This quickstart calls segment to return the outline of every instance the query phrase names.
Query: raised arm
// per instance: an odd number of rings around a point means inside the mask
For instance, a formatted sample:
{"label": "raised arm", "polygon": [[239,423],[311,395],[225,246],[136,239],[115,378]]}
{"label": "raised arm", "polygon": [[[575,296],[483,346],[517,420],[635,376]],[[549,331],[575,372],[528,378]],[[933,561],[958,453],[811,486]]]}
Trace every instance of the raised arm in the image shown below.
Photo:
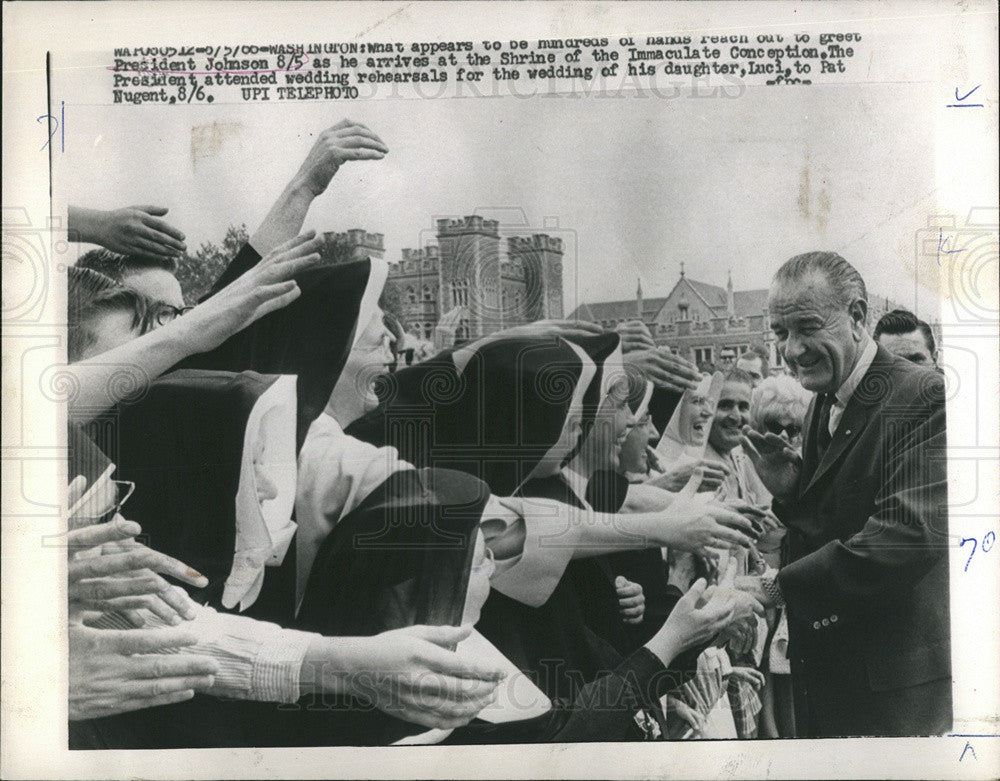
{"label": "raised arm", "polygon": [[319,240],[307,233],[277,247],[259,264],[217,294],[165,325],[100,354],[69,365],[66,370],[76,379],[78,391],[70,403],[70,417],[77,422],[86,422],[119,402],[187,357],[211,349],[266,314],[290,304],[301,293],[293,277],[319,261]]}
{"label": "raised arm", "polygon": [[379,137],[362,124],[345,119],[321,133],[300,167],[279,196],[258,228],[249,241],[250,246],[262,256],[296,235],[300,231],[313,200],[325,191],[333,177],[345,162],[353,160],[380,160],[389,150]]}

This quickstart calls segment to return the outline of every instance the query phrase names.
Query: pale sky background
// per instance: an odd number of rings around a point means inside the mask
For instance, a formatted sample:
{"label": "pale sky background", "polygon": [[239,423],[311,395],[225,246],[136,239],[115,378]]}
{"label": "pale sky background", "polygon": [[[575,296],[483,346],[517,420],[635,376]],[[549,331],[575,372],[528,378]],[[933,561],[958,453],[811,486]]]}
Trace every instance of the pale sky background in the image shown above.
{"label": "pale sky background", "polygon": [[[870,85],[748,88],[739,98],[564,97],[302,102],[156,107],[67,105],[67,150],[56,162],[56,200],[103,208],[148,203],[170,207],[168,219],[186,233],[190,249],[221,238],[228,224],[245,222],[252,231],[309,150],[314,134],[346,116],[366,124],[383,138],[391,151],[384,161],[347,164],[312,208],[305,227],[339,231],[357,227],[385,234],[387,260],[433,237],[434,218],[506,209],[507,219],[523,210],[529,229],[561,236],[566,246],[564,285],[567,314],[578,303],[632,297],[639,276],[646,297],[668,294],[684,260],[689,277],[723,286],[730,269],[737,289],[764,287],[782,260],[812,248],[840,251],[865,277],[870,290],[936,318],[936,298],[924,289],[918,300],[913,279],[915,233],[935,210],[933,127],[920,125],[928,91],[920,84],[895,82]],[[218,122],[217,142],[194,149],[192,128]],[[554,216],[559,229],[542,227]]]}

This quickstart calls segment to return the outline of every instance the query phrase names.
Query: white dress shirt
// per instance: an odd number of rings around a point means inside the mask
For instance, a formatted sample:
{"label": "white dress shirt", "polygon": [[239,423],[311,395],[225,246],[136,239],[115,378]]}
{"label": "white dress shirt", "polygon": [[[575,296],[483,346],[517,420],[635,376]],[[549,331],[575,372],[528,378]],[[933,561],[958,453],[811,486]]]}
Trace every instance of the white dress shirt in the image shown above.
{"label": "white dress shirt", "polygon": [[831,436],[835,433],[848,403],[874,360],[877,350],[877,343],[869,337],[860,357],[852,371],[835,393],[835,401],[830,410],[829,429]]}

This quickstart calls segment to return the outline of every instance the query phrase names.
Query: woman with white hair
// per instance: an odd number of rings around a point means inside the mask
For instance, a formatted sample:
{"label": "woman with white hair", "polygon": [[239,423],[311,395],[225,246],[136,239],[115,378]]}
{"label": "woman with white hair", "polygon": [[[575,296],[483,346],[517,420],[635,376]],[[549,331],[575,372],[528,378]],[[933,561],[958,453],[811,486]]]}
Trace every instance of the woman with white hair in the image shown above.
{"label": "woman with white hair", "polygon": [[[786,375],[772,375],[761,381],[753,391],[750,413],[752,427],[761,434],[769,432],[785,437],[797,449],[801,449],[803,421],[812,396],[794,377]],[[760,736],[765,737],[795,737],[791,689],[790,663],[787,655],[788,643],[788,629],[786,616],[782,613],[768,618],[774,627],[768,651],[767,670],[767,682],[762,691],[762,710],[760,716]],[[775,567],[777,551],[761,551],[765,559],[771,558],[770,565]]]}
{"label": "woman with white hair", "polygon": [[752,428],[763,434],[769,432],[779,435],[784,434],[795,447],[801,446],[803,420],[812,396],[797,380],[787,375],[772,375],[761,381],[754,390],[751,401],[750,415]]}

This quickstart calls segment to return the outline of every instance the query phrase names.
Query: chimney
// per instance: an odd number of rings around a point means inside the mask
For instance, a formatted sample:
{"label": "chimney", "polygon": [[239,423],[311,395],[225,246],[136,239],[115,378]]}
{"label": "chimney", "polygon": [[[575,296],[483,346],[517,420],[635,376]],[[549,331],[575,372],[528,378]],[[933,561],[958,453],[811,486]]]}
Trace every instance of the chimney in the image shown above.
{"label": "chimney", "polygon": [[735,305],[733,285],[731,275],[731,269],[728,274],[726,300],[727,314],[729,318],[735,318]]}
{"label": "chimney", "polygon": [[637,278],[636,304],[638,320],[643,321],[643,297],[641,285],[641,279]]}

